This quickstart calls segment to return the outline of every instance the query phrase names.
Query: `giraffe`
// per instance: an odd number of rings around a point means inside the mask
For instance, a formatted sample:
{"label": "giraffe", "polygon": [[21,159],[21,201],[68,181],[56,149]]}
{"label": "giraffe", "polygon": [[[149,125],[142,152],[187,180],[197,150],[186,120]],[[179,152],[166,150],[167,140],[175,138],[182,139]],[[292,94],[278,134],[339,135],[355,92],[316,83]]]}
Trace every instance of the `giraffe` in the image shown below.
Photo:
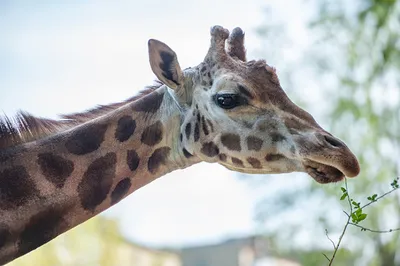
{"label": "giraffe", "polygon": [[220,26],[213,26],[211,30],[211,44],[203,62],[193,68],[181,69],[176,53],[163,42],[153,39],[148,42],[150,67],[160,82],[124,102],[101,106],[86,112],[64,115],[58,120],[39,118],[21,111],[14,119],[3,117],[0,121],[0,264],[4,264],[33,250],[66,231],[87,220],[120,201],[129,194],[171,171],[188,167],[199,162],[218,163],[234,171],[260,174],[298,172],[306,172],[319,183],[338,182],[344,178],[357,176],[360,170],[357,159],[345,144],[320,127],[311,115],[293,103],[281,88],[275,69],[262,60],[247,61],[242,28],[236,28],[231,32]]}

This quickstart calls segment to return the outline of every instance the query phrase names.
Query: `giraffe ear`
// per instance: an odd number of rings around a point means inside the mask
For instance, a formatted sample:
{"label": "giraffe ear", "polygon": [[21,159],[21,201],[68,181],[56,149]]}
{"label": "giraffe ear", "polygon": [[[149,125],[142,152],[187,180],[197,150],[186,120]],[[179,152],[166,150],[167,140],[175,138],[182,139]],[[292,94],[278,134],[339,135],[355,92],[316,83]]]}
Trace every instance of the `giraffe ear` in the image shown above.
{"label": "giraffe ear", "polygon": [[184,78],[183,73],[179,65],[176,54],[171,48],[162,42],[157,40],[151,39],[148,41],[149,53],[149,57],[150,63],[152,70],[159,80],[165,84],[169,87],[175,90],[179,88],[184,82]]}

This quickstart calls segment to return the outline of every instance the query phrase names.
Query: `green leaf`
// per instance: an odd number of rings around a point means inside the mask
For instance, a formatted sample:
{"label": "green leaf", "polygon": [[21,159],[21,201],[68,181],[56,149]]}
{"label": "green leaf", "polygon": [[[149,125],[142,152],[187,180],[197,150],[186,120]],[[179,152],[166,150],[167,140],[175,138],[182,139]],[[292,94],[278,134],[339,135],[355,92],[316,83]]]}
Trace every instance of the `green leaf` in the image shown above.
{"label": "green leaf", "polygon": [[352,222],[357,223],[358,223],[357,218],[358,218],[356,214],[354,213],[351,214],[352,220]]}
{"label": "green leaf", "polygon": [[344,194],[346,191],[347,190],[343,187],[341,187],[341,190]]}
{"label": "green leaf", "polygon": [[358,218],[358,222],[365,220],[367,216],[367,214],[363,213],[359,215]]}
{"label": "green leaf", "polygon": [[346,193],[345,193],[341,196],[340,200],[344,200],[348,195],[347,191]]}

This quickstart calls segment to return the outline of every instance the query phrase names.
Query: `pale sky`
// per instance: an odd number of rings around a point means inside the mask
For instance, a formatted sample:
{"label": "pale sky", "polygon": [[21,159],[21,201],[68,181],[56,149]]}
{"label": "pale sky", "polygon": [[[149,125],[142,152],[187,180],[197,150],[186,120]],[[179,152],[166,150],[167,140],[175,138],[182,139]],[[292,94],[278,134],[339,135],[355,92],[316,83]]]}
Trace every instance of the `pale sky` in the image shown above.
{"label": "pale sky", "polygon": [[[0,1],[0,110],[11,116],[20,108],[36,115],[54,118],[57,114],[80,111],[97,105],[123,100],[133,95],[146,85],[150,85],[155,78],[148,63],[147,40],[153,38],[161,40],[174,49],[183,68],[196,65],[202,61],[208,48],[210,27],[218,24],[230,29],[240,25],[246,32],[246,43],[250,58],[263,47],[254,29],[267,19],[263,10],[267,5],[277,18],[287,18],[287,31],[296,35],[296,47],[273,47],[282,59],[271,63],[279,70],[296,58],[309,41],[305,28],[301,0],[291,1],[288,9],[287,1],[236,1],[228,0],[178,1],[153,0],[141,1],[61,1],[9,1]],[[120,219],[124,233],[130,238],[150,245],[181,245],[212,241],[256,232],[257,227],[253,221],[254,205],[263,193],[236,177],[234,173],[218,165],[201,164],[169,174],[139,190],[105,213]],[[271,176],[271,188],[282,187],[289,180],[292,185],[301,186],[310,182],[310,178],[303,174]],[[308,101],[318,101],[318,96],[309,97]]]}

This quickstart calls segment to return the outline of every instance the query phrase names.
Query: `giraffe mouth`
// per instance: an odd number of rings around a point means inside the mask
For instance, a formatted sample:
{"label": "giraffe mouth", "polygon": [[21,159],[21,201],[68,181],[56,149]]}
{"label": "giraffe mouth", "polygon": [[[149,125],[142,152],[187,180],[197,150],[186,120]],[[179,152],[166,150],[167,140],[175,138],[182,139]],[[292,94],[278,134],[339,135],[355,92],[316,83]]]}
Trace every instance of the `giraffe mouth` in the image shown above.
{"label": "giraffe mouth", "polygon": [[304,163],[303,163],[306,171],[311,177],[319,183],[323,184],[341,181],[344,177],[344,174],[338,169],[332,166],[326,165],[318,162],[312,161],[308,161]]}

